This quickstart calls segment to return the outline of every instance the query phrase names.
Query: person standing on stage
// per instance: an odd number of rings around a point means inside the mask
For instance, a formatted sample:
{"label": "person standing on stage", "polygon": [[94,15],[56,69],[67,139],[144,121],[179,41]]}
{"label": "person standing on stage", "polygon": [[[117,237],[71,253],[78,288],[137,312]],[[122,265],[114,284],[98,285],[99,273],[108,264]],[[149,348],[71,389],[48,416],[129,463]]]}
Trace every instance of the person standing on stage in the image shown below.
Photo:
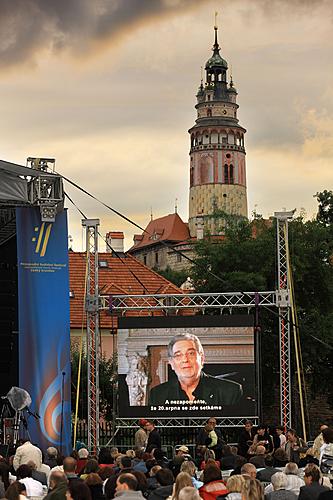
{"label": "person standing on stage", "polygon": [[157,448],[160,449],[161,447],[161,438],[159,433],[157,429],[156,429],[153,421],[148,420],[145,426],[145,429],[148,433],[148,439],[147,443],[146,452],[150,453],[153,449]]}

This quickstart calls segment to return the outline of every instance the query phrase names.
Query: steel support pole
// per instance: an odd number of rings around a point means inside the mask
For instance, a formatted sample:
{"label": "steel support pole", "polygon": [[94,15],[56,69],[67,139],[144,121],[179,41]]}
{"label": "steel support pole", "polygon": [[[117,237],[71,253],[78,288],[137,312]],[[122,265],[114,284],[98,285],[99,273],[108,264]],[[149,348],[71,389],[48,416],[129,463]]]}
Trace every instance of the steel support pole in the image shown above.
{"label": "steel support pole", "polygon": [[87,274],[86,281],[86,290],[85,305],[87,325],[87,382],[88,418],[88,449],[92,454],[96,455],[99,447],[99,367],[100,345],[99,322],[99,301],[98,278],[98,233],[99,219],[83,219],[82,224],[86,229]]}

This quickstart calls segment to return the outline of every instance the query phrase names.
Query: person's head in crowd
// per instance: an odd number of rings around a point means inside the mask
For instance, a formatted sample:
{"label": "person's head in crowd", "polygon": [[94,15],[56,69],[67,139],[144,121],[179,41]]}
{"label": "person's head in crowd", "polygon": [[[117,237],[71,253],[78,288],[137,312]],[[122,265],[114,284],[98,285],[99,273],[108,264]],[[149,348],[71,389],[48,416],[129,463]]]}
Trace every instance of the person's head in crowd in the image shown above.
{"label": "person's head in crowd", "polygon": [[147,425],[147,420],[145,419],[140,419],[138,422],[139,427],[142,427],[140,428],[145,429],[146,423]]}
{"label": "person's head in crowd", "polygon": [[333,429],[326,426],[322,431],[323,440],[325,444],[333,443]]}
{"label": "person's head in crowd", "polygon": [[98,461],[95,459],[89,459],[86,464],[84,468],[84,473],[86,474],[97,473],[99,466]]}
{"label": "person's head in crowd", "polygon": [[168,345],[168,361],[176,375],[180,384],[182,385],[197,384],[200,378],[202,369],[204,364],[204,352],[200,340],[194,335],[187,333],[182,334],[178,334],[171,339]]}
{"label": "person's head in crowd", "polygon": [[203,474],[203,480],[204,484],[205,484],[212,481],[221,480],[222,478],[222,474],[220,468],[214,463],[210,464],[207,464],[204,469]]}
{"label": "person's head in crowd", "polygon": [[266,432],[266,425],[262,424],[261,424],[257,427],[257,431],[256,432],[259,438],[260,440],[260,438],[265,436]]}
{"label": "person's head in crowd", "polygon": [[148,477],[152,477],[156,476],[157,472],[163,468],[159,465],[154,465],[150,470],[148,474],[150,476]]}
{"label": "person's head in crowd", "polygon": [[58,456],[58,452],[56,448],[54,447],[48,447],[46,451],[46,454],[48,458],[52,458],[54,459]]}
{"label": "person's head in crowd", "polygon": [[17,480],[18,479],[22,479],[33,476],[32,475],[32,469],[29,465],[25,464],[21,464],[16,471]]}
{"label": "person's head in crowd", "polygon": [[135,477],[138,483],[137,490],[142,492],[143,494],[147,492],[148,488],[147,478],[146,477],[144,473],[140,471],[133,471],[132,473]]}
{"label": "person's head in crowd", "polygon": [[214,417],[210,417],[207,422],[209,424],[213,427],[214,430],[217,424],[216,418]]}
{"label": "person's head in crowd", "polygon": [[146,422],[145,429],[146,431],[151,432],[154,430],[155,426],[154,421],[152,420],[147,420]]}
{"label": "person's head in crowd", "polygon": [[22,495],[26,496],[26,486],[22,483],[18,481],[15,481],[9,485],[5,492],[5,498],[8,500],[19,500],[21,494]]}
{"label": "person's head in crowd", "polygon": [[4,485],[4,486],[6,490],[9,486],[9,467],[5,461],[1,461],[0,464],[0,478],[2,481]]}
{"label": "person's head in crowd", "polygon": [[290,429],[287,430],[286,437],[288,441],[295,441],[297,439],[297,435],[295,430],[290,428]]}
{"label": "person's head in crowd", "polygon": [[[147,458],[145,459],[144,460],[147,470],[148,474],[152,468],[157,465],[157,461],[155,459]],[[150,454],[148,454],[148,457],[150,457]],[[145,455],[144,456],[145,458]]]}
{"label": "person's head in crowd", "polygon": [[27,465],[29,465],[31,467],[32,471],[36,471],[37,470],[37,466],[35,462],[33,460],[29,460],[27,463]]}
{"label": "person's head in crowd", "polygon": [[215,429],[213,427],[212,424],[208,423],[207,423],[206,424],[204,428],[207,434],[208,432],[208,434]]}
{"label": "person's head in crowd", "polygon": [[180,490],[178,497],[178,500],[201,500],[201,498],[197,488],[196,488],[192,486],[187,486]]}
{"label": "person's head in crowd", "polygon": [[132,464],[132,459],[128,456],[125,455],[121,457],[120,462],[120,468],[123,469],[131,468]]}
{"label": "person's head in crowd", "polygon": [[232,456],[232,455],[237,453],[238,452],[234,453],[232,451],[231,446],[227,445],[223,445],[222,448],[222,455],[223,457],[227,457]]}
{"label": "person's head in crowd", "polygon": [[304,481],[306,485],[309,485],[313,483],[319,482],[321,475],[320,470],[318,466],[314,464],[309,464],[305,467],[304,472]]}
{"label": "person's head in crowd", "polygon": [[87,459],[89,455],[89,451],[85,448],[80,448],[77,453],[78,453],[78,457],[80,460],[85,459]]}
{"label": "person's head in crowd", "polygon": [[56,488],[61,484],[63,483],[67,483],[67,478],[65,474],[63,472],[55,470],[50,474],[49,481],[49,486],[50,490],[52,490]]}
{"label": "person's head in crowd", "polygon": [[135,452],[135,458],[141,461],[142,459],[143,461],[143,456],[145,452],[141,449],[136,449]]}
{"label": "person's head in crowd", "polygon": [[99,474],[95,473],[89,473],[86,478],[85,481],[88,486],[99,485],[103,484],[103,482]]}
{"label": "person's head in crowd", "polygon": [[74,474],[77,466],[77,462],[74,458],[70,457],[66,457],[63,461],[63,469],[65,474]]}
{"label": "person's head in crowd", "polygon": [[103,467],[98,470],[98,473],[102,480],[103,481],[107,480],[107,479],[115,474],[115,470],[113,466],[112,468],[112,465],[108,465],[104,467]]}
{"label": "person's head in crowd", "polygon": [[116,447],[111,447],[110,452],[113,459],[114,459],[118,456],[119,452],[118,448]]}
{"label": "person's head in crowd", "polygon": [[324,429],[328,428],[328,425],[326,423],[322,422],[319,426],[319,429],[321,433]]}
{"label": "person's head in crowd", "polygon": [[256,465],[254,465],[250,463],[245,463],[241,468],[241,474],[244,476],[249,478],[256,479],[257,470],[255,466]]}
{"label": "person's head in crowd", "polygon": [[189,453],[189,448],[187,446],[183,445],[182,445],[176,448],[176,454],[181,456],[188,455]]}
{"label": "person's head in crowd", "polygon": [[138,486],[138,482],[135,476],[131,473],[123,473],[118,476],[116,483],[116,491],[117,493],[121,491],[136,491]]}
{"label": "person's head in crowd", "polygon": [[245,500],[262,500],[264,497],[264,491],[263,487],[259,481],[255,479],[251,478],[249,479],[245,479],[242,489],[242,499]]}
{"label": "person's head in crowd", "polygon": [[279,425],[280,426],[276,426],[276,434],[279,436],[283,434],[284,432],[284,427]]}
{"label": "person's head in crowd", "polygon": [[166,486],[170,485],[174,483],[174,477],[170,469],[162,468],[158,471],[157,470],[156,476],[155,476],[158,483],[162,486]]}
{"label": "person's head in crowd", "polygon": [[213,458],[209,458],[205,463],[205,466],[210,465],[214,465],[218,466],[218,465],[214,459]]}
{"label": "person's head in crowd", "polygon": [[230,493],[241,493],[245,480],[244,476],[240,475],[233,475],[228,478],[226,485],[227,488]]}
{"label": "person's head in crowd", "polygon": [[274,459],[280,463],[286,463],[288,462],[288,458],[286,453],[284,449],[280,448],[277,448],[274,452],[273,457],[274,455]]}
{"label": "person's head in crowd", "polygon": [[193,461],[184,461],[181,466],[180,471],[182,472],[186,472],[192,477],[194,477],[196,472],[196,467]]}
{"label": "person's head in crowd", "polygon": [[66,500],[91,500],[91,493],[89,488],[85,482],[80,480],[76,480],[74,481],[70,481],[67,487],[66,496]]}
{"label": "person's head in crowd", "polygon": [[204,454],[204,461],[207,463],[209,459],[211,459],[215,461],[215,454],[214,450],[211,450],[207,448]]}
{"label": "person's head in crowd", "polygon": [[126,451],[126,456],[131,458],[132,459],[136,458],[135,457],[135,451],[132,449],[130,449]]}
{"label": "person's head in crowd", "polygon": [[235,466],[236,470],[238,467],[238,469],[242,467],[246,462],[246,458],[239,455],[238,455],[235,460]]}
{"label": "person's head in crowd", "polygon": [[110,449],[105,447],[106,448],[101,448],[98,457],[98,463],[101,464],[113,464],[113,459],[111,455]]}
{"label": "person's head in crowd", "polygon": [[238,447],[236,446],[230,446],[231,451],[232,455],[237,455],[238,453]]}
{"label": "person's head in crowd", "polygon": [[173,500],[179,500],[179,492],[184,488],[188,486],[193,486],[192,478],[191,477],[188,473],[184,472],[180,472],[177,476],[174,486],[172,497]]}
{"label": "person's head in crowd", "polygon": [[122,457],[126,456],[120,453],[115,457],[115,464],[119,469],[121,465],[121,461]]}
{"label": "person's head in crowd", "polygon": [[290,462],[285,465],[283,473],[284,472],[287,475],[296,475],[296,477],[299,473],[299,469],[297,464],[293,462]]}
{"label": "person's head in crowd", "polygon": [[248,432],[250,432],[252,430],[253,424],[251,420],[246,420],[244,426],[245,430]]}
{"label": "person's head in crowd", "polygon": [[255,454],[259,456],[264,455],[265,455],[266,451],[265,447],[261,445],[259,445],[256,447]]}
{"label": "person's head in crowd", "polygon": [[265,458],[265,463],[266,467],[273,467],[274,465],[274,459],[272,455],[268,454]]}
{"label": "person's head in crowd", "polygon": [[275,491],[283,489],[286,489],[288,483],[288,479],[286,474],[282,472],[276,472],[276,473],[272,475],[271,480],[272,485],[274,490]]}
{"label": "person's head in crowd", "polygon": [[79,455],[77,450],[72,450],[69,456],[75,459],[75,460],[79,460]]}

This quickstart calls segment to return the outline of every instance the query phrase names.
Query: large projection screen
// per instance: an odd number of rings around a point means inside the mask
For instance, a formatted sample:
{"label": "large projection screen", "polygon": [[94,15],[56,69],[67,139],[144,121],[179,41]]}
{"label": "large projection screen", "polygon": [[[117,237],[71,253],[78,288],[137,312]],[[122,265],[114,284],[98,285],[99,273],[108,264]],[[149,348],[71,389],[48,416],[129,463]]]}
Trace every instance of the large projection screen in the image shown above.
{"label": "large projection screen", "polygon": [[213,415],[222,417],[257,417],[257,402],[255,382],[254,336],[253,317],[249,315],[215,316],[133,317],[119,318],[118,333],[118,369],[119,397],[118,401],[119,417],[137,418],[142,417],[203,417]]}

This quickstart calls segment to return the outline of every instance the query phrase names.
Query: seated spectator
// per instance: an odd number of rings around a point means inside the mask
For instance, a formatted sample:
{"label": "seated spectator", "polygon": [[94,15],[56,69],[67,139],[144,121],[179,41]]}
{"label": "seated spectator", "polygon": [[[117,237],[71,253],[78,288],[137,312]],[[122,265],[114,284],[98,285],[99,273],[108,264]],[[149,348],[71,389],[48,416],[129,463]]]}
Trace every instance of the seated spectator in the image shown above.
{"label": "seated spectator", "polygon": [[266,451],[265,446],[259,445],[256,447],[255,454],[255,455],[250,458],[249,463],[255,464],[256,468],[265,468],[265,461],[266,455],[265,457]]}
{"label": "seated spectator", "polygon": [[197,489],[194,487],[187,486],[180,490],[180,491],[178,496],[179,500],[201,500],[201,498],[199,494]]}
{"label": "seated spectator", "polygon": [[191,487],[192,485],[192,479],[188,473],[184,472],[180,472],[177,477],[174,485],[173,486],[173,492],[171,498],[171,500],[179,500],[179,494],[182,489],[186,487]]}
{"label": "seated spectator", "polygon": [[274,460],[272,456],[271,455],[267,455],[265,459],[265,468],[258,471],[257,474],[257,479],[262,482],[270,482],[271,480],[272,475],[278,472],[279,472],[279,470],[273,467]]}
{"label": "seated spectator", "polygon": [[284,467],[288,462],[288,458],[284,449],[280,448],[277,448],[274,452],[273,456],[274,460],[274,467]]}
{"label": "seated spectator", "polygon": [[286,474],[282,472],[278,472],[272,475],[271,482],[274,490],[264,496],[268,500],[297,500],[298,497],[291,491],[287,490],[287,486],[288,482]]}
{"label": "seated spectator", "polygon": [[[301,487],[305,484],[303,480],[299,477],[299,470],[297,464],[291,462],[286,465],[283,471],[287,477],[287,481],[286,490],[291,491],[298,497]],[[268,484],[265,489],[265,495],[273,491],[273,484]]]}
{"label": "seated spectator", "polygon": [[54,447],[48,447],[46,451],[46,456],[43,462],[45,464],[49,466],[51,470],[55,466],[59,465],[57,463],[58,450]]}
{"label": "seated spectator", "polygon": [[269,434],[266,425],[262,424],[257,427],[256,433],[254,437],[253,442],[248,451],[248,455],[252,455],[256,454],[256,449],[258,445],[263,446],[264,446],[267,453],[269,453],[273,452],[274,447],[273,446],[273,442],[272,438]]}
{"label": "seated spectator", "polygon": [[59,471],[55,471],[50,474],[49,483],[49,492],[47,496],[46,496],[44,500],[66,500],[67,479],[64,473]]}
{"label": "seated spectator", "polygon": [[144,498],[141,491],[137,491],[138,484],[137,480],[133,474],[129,473],[121,473],[117,479],[116,488],[116,498],[120,497],[125,500],[125,499],[132,500],[143,500]]}
{"label": "seated spectator", "polygon": [[260,500],[264,499],[263,488],[261,484],[258,480],[250,478],[245,480],[242,487],[242,498],[248,500]]}
{"label": "seated spectator", "polygon": [[19,466],[16,472],[17,478],[21,483],[25,485],[26,492],[28,497],[40,497],[44,496],[43,488],[42,484],[38,481],[32,478],[32,471],[31,467],[25,464]]}
{"label": "seated spectator", "polygon": [[137,471],[133,470],[132,473],[136,478],[138,483],[137,490],[137,491],[141,491],[144,497],[146,497],[148,493],[148,486],[147,479],[144,473],[140,471]]}
{"label": "seated spectator", "polygon": [[159,484],[156,478],[156,473],[163,468],[159,465],[154,465],[150,470],[148,474],[147,485],[148,483],[148,490],[152,491],[158,487],[159,487]]}
{"label": "seated spectator", "polygon": [[70,457],[66,457],[63,461],[63,471],[65,474],[69,483],[72,481],[81,481],[76,472],[75,472],[77,468],[77,462],[74,458]]}
{"label": "seated spectator", "polygon": [[300,454],[306,452],[308,447],[303,439],[297,436],[296,431],[292,429],[288,429],[286,436],[287,440],[284,447],[289,462],[293,462],[299,465],[300,459]]}
{"label": "seated spectator", "polygon": [[182,463],[181,468],[181,472],[186,472],[190,475],[192,479],[193,487],[197,488],[198,490],[202,485],[203,487],[203,482],[198,480],[196,477],[196,467],[193,461],[186,461]]}
{"label": "seated spectator", "polygon": [[249,463],[245,463],[241,468],[241,475],[244,476],[245,479],[256,479],[257,471],[257,470],[254,464]]}
{"label": "seated spectator", "polygon": [[85,481],[90,491],[92,500],[104,500],[103,486],[103,482],[99,475],[96,473],[89,473],[86,478]]}
{"label": "seated spectator", "polygon": [[135,457],[135,451],[132,449],[130,449],[126,451],[125,455],[131,458],[132,461]]}
{"label": "seated spectator", "polygon": [[80,476],[84,481],[90,473],[97,473],[99,466],[98,461],[95,459],[89,459],[86,464],[84,468],[83,472]]}
{"label": "seated spectator", "polygon": [[31,467],[32,473],[32,478],[38,481],[43,485],[47,486],[47,477],[45,473],[43,472],[37,471],[37,467],[35,462],[31,460],[26,464],[29,465]]}
{"label": "seated spectator", "polygon": [[91,498],[91,494],[89,488],[85,482],[81,480],[77,480],[75,481],[70,481],[68,484],[66,494],[66,500],[92,500]]}
{"label": "seated spectator", "polygon": [[139,471],[145,474],[148,472],[148,471],[145,460],[144,459],[144,455],[148,456],[148,454],[145,454],[143,450],[136,450],[135,455],[136,453],[136,457],[132,460],[132,466],[134,471]]}
{"label": "seated spectator", "polygon": [[244,484],[245,480],[244,476],[240,475],[234,475],[230,477],[229,477],[226,484],[227,489],[229,492],[227,496],[226,495],[226,500],[242,500],[242,492],[241,494]]}
{"label": "seated spectator", "polygon": [[89,453],[87,449],[85,448],[80,448],[78,451],[78,458],[75,472],[79,475],[82,473],[85,467],[88,460]]}
{"label": "seated spectator", "polygon": [[[159,465],[164,468],[164,467],[168,467],[169,460],[168,459],[162,449],[159,449],[157,448],[153,450],[153,457],[155,460],[157,465]],[[188,459],[187,456],[184,456],[187,454],[181,453],[181,456],[183,456],[184,459]],[[183,447],[186,448],[187,450],[187,447]],[[147,454],[144,455],[147,456]],[[180,453],[178,453],[179,454],[180,456]]]}
{"label": "seated spectator", "polygon": [[174,477],[171,470],[162,468],[156,473],[156,477],[159,487],[153,490],[149,495],[148,500],[163,500],[167,498],[171,495],[173,491]]}
{"label": "seated spectator", "polygon": [[222,455],[220,461],[220,466],[222,470],[232,470],[234,469],[236,465],[237,453],[237,449],[236,447],[232,447],[228,445],[224,445],[222,448]]}
{"label": "seated spectator", "polygon": [[5,498],[8,500],[26,500],[26,486],[18,481],[14,481],[14,482],[10,484],[5,493]]}
{"label": "seated spectator", "polygon": [[278,437],[279,440],[278,445],[276,448],[283,448],[286,442],[286,437],[284,433],[284,427],[282,426],[277,426],[276,429],[276,433]]}
{"label": "seated spectator", "polygon": [[222,476],[221,471],[216,464],[210,464],[205,467],[203,474],[203,480],[204,484],[199,490],[200,496],[205,500],[216,500],[217,496],[223,495],[228,492],[227,488],[222,480]]}
{"label": "seated spectator", "polygon": [[201,463],[200,466],[200,470],[204,470],[204,469],[208,462],[210,460],[214,462],[220,469],[220,462],[216,460],[215,459],[215,453],[213,450],[207,449],[206,450],[204,454],[204,459]]}
{"label": "seated spectator", "polygon": [[300,488],[299,500],[317,500],[320,494],[324,492],[330,490],[325,486],[321,485],[319,482],[321,478],[321,474],[319,468],[314,464],[308,464],[304,470],[304,479],[305,485]]}

